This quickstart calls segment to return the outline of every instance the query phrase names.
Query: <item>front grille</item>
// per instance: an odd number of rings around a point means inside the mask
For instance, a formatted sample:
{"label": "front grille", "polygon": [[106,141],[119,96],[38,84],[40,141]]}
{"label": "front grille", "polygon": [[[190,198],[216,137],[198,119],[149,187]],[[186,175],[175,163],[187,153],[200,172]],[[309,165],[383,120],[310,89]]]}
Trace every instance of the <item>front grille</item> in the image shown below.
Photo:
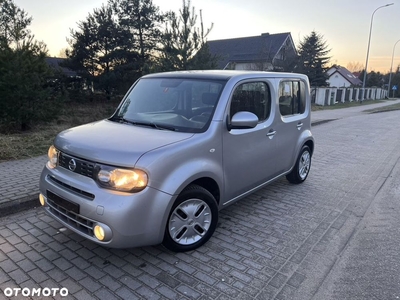
{"label": "front grille", "polygon": [[[59,156],[59,166],[71,171],[90,178],[94,178],[94,173],[95,163],[78,158],[68,155],[60,151]],[[71,161],[73,161],[75,166],[74,168],[70,168]]]}
{"label": "front grille", "polygon": [[85,218],[77,213],[67,209],[62,203],[60,206],[60,199],[64,201],[68,201],[63,199],[60,197],[49,191],[47,191],[47,202],[50,213],[65,223],[69,225],[82,233],[91,237],[94,236],[93,232],[93,228],[95,221]]}
{"label": "front grille", "polygon": [[69,190],[71,192],[85,198],[89,200],[94,200],[95,196],[94,194],[81,190],[65,183],[57,179],[52,176],[48,176],[48,179],[54,183]]}

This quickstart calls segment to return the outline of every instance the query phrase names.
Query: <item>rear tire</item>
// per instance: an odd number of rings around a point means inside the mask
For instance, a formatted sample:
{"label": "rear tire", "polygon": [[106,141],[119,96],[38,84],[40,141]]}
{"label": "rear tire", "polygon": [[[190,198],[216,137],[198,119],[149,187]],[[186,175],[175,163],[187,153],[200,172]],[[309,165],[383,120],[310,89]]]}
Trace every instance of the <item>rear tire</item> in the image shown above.
{"label": "rear tire", "polygon": [[312,155],[310,149],[307,145],[304,145],[301,150],[294,167],[292,170],[286,177],[289,182],[295,184],[299,184],[305,181],[308,176],[311,166],[311,157]]}
{"label": "rear tire", "polygon": [[218,208],[217,203],[214,197],[209,191],[202,187],[197,185],[191,185],[184,189],[176,200],[169,214],[165,230],[163,244],[168,249],[175,252],[182,252],[194,250],[207,242],[214,232],[218,221]]}

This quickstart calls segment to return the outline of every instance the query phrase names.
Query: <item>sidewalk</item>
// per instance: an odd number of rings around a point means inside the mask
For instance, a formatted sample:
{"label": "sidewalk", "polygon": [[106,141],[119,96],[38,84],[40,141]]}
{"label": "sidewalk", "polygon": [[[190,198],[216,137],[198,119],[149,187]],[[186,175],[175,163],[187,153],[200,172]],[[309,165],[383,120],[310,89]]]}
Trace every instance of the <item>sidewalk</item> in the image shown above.
{"label": "sidewalk", "polygon": [[47,155],[37,157],[0,163],[0,217],[26,209],[40,205],[38,198],[38,185],[40,174],[47,160]]}
{"label": "sidewalk", "polygon": [[372,109],[391,105],[395,104],[400,103],[400,98],[395,100],[389,100],[381,102],[374,104],[366,104],[368,105],[361,104],[357,106],[347,108],[337,109],[329,109],[317,111],[312,112],[312,123],[315,127],[318,123],[324,122],[328,120],[335,120],[353,116],[359,114],[363,113],[364,111]]}
{"label": "sidewalk", "polygon": [[[0,217],[34,207],[39,206],[38,193],[38,186],[40,174],[47,161],[47,155],[37,157],[0,163]],[[319,124],[333,120],[336,120],[357,115],[362,113],[366,110],[390,105],[400,103],[400,99],[366,105],[361,105],[353,107],[340,109],[324,110],[312,112],[312,124],[315,126]]]}

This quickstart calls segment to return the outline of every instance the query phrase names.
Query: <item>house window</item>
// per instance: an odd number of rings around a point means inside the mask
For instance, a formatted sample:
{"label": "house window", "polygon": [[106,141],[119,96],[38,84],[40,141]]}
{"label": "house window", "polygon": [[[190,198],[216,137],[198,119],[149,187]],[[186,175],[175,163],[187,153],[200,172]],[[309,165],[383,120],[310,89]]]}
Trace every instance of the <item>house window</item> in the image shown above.
{"label": "house window", "polygon": [[258,118],[260,123],[269,117],[271,108],[271,98],[270,91],[268,85],[264,82],[252,82],[250,83],[244,83],[239,85],[235,90],[232,96],[230,111],[230,118],[236,113],[240,111],[248,111],[254,113]]}
{"label": "house window", "polygon": [[288,116],[292,115],[301,114],[305,112],[305,105],[306,101],[305,97],[305,86],[304,82],[300,81],[281,81],[279,89],[279,104],[280,112],[282,116]]}

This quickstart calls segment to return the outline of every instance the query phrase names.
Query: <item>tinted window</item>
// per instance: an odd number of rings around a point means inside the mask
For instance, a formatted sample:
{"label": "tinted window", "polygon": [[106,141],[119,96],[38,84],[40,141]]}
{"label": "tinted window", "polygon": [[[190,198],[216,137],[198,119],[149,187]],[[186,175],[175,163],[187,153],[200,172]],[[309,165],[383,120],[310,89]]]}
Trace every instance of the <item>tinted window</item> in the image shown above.
{"label": "tinted window", "polygon": [[270,113],[271,101],[270,91],[268,85],[264,82],[253,82],[249,83],[244,83],[238,86],[235,90],[232,96],[230,111],[230,118],[236,113],[240,111],[246,111],[254,113],[258,118],[260,122],[265,120],[269,117]]}
{"label": "tinted window", "polygon": [[281,115],[284,116],[299,114],[305,113],[305,86],[304,82],[300,81],[281,81],[279,89],[279,106]]}

